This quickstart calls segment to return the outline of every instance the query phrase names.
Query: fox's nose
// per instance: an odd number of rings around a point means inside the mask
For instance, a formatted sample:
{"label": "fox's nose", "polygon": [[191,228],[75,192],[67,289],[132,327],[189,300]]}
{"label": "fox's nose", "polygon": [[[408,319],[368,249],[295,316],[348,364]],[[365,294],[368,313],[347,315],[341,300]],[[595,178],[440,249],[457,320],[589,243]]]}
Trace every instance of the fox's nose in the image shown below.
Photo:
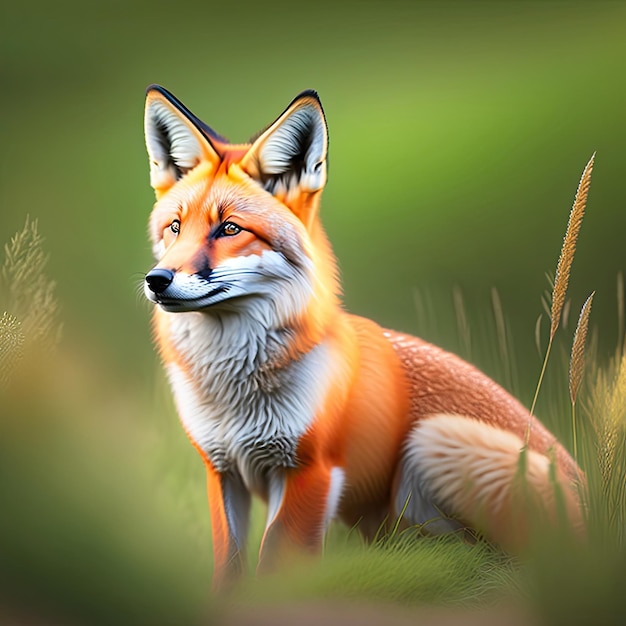
{"label": "fox's nose", "polygon": [[146,274],[145,279],[149,289],[158,295],[167,289],[167,288],[172,282],[174,278],[174,274],[171,270],[159,268],[154,268]]}

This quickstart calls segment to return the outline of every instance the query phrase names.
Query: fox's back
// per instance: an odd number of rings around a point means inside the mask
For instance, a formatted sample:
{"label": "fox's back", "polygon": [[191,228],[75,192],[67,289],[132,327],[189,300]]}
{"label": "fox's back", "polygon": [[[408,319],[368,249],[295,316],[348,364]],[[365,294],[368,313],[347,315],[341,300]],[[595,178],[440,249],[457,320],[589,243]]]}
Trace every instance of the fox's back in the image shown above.
{"label": "fox's back", "polygon": [[[439,414],[461,415],[485,422],[514,434],[523,441],[529,421],[529,412],[520,402],[484,373],[459,357],[419,338],[386,329],[384,334],[394,348],[402,365],[410,401],[410,420],[415,421]],[[533,417],[529,447],[545,455],[552,447],[556,452],[559,465],[573,479],[576,475],[577,468],[570,456],[540,421]]]}
{"label": "fox's back", "polygon": [[[434,532],[452,531],[463,526],[463,521],[485,528],[493,539],[513,548],[525,541],[528,517],[514,512],[515,477],[520,469],[519,460],[530,419],[531,431],[527,456],[527,480],[551,515],[554,510],[554,486],[549,477],[552,454],[556,457],[555,479],[563,488],[568,513],[575,527],[581,528],[582,520],[575,489],[570,487],[582,479],[574,461],[553,435],[519,402],[500,386],[475,367],[457,356],[416,337],[381,328],[375,323],[356,316],[347,316],[358,340],[359,371],[342,418],[342,444],[345,448],[346,485],[339,512],[349,525],[358,524],[364,536],[375,536],[386,520],[402,515],[411,524],[426,524]],[[482,519],[484,509],[492,511],[489,520]]]}

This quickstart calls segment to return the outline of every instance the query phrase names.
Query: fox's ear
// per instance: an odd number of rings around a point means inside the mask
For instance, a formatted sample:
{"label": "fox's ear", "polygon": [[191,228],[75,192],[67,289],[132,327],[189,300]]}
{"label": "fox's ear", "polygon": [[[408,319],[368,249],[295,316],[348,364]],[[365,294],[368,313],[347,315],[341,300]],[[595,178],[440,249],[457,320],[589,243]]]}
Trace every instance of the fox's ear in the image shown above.
{"label": "fox's ear", "polygon": [[327,127],[322,106],[316,92],[308,90],[298,95],[277,120],[258,136],[241,162],[242,167],[266,189],[298,213],[302,203],[308,204],[311,195],[323,189],[327,176],[327,158],[328,138]]}
{"label": "fox's ear", "polygon": [[218,139],[217,134],[205,125],[168,91],[157,85],[151,85],[147,90],[145,113],[145,139],[150,162],[150,182],[158,198],[162,195],[189,171],[202,162],[207,161],[213,163],[216,168],[221,158],[210,139],[212,133]]}

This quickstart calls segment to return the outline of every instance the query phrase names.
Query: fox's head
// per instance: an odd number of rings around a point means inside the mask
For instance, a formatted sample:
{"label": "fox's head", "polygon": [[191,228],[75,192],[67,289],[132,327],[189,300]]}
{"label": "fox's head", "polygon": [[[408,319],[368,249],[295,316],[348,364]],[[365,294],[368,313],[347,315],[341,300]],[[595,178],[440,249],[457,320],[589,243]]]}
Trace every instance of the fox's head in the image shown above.
{"label": "fox's head", "polygon": [[248,144],[231,144],[202,122],[168,91],[158,86],[150,86],[147,92],[145,116],[145,134],[150,163],[150,178],[157,200],[151,216],[149,229],[157,265],[146,274],[144,290],[147,298],[169,312],[250,312],[270,319],[266,323],[281,324],[298,317],[313,302],[334,300],[336,296],[335,264],[317,215],[320,195],[327,178],[327,129],[323,110],[316,92],[303,91],[272,124]]}

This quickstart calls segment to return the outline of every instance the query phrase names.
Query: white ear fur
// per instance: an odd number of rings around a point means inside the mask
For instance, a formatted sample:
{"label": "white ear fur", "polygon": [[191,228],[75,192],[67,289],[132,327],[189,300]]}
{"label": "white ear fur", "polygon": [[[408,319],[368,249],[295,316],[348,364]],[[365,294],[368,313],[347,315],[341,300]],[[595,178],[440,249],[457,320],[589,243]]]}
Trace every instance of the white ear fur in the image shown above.
{"label": "white ear fur", "polygon": [[145,135],[146,145],[150,160],[150,176],[151,186],[156,190],[162,191],[170,187],[187,172],[195,167],[202,160],[211,155],[212,151],[207,139],[200,133],[185,113],[171,103],[163,94],[161,88],[148,90],[145,113]]}
{"label": "white ear fur", "polygon": [[326,124],[323,110],[315,92],[302,92],[287,109],[254,143],[242,162],[245,169],[271,193],[288,193],[296,188],[305,191],[314,192],[323,188],[327,178],[326,161],[328,141]]}

